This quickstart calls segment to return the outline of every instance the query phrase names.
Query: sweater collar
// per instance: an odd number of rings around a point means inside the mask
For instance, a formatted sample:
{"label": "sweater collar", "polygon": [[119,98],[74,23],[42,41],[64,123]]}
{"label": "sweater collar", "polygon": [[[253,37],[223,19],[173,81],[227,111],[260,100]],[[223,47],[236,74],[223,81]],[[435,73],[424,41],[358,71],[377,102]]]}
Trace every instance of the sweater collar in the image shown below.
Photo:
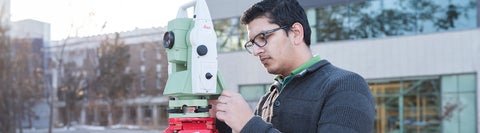
{"label": "sweater collar", "polygon": [[315,64],[319,62],[321,59],[319,55],[315,55],[315,56],[297,68],[293,70],[292,71],[289,76],[285,77],[285,78],[281,75],[277,75],[274,80],[278,82],[282,85],[282,88],[289,82],[291,78],[298,74],[303,73],[310,67]]}
{"label": "sweater collar", "polygon": [[[310,66],[310,67],[303,71],[298,74],[297,75],[297,76],[301,76],[312,72],[317,70],[323,67],[324,66],[328,65],[331,63],[327,60],[321,60],[316,63]],[[270,91],[274,91],[272,90],[277,89],[277,91],[281,91],[285,84],[284,83],[284,78],[280,77],[282,76],[277,75],[274,79],[274,83],[270,86]]]}

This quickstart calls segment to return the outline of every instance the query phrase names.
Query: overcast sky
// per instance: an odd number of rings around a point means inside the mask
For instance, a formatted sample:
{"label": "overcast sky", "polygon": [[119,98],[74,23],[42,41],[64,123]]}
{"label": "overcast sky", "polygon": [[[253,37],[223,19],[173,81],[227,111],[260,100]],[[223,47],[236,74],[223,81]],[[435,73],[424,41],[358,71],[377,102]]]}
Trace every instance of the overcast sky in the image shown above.
{"label": "overcast sky", "polygon": [[179,7],[192,0],[11,0],[11,20],[16,21],[26,19],[32,19],[52,24],[51,25],[51,40],[59,40],[67,37],[68,36],[84,36],[132,30],[136,28],[147,28],[165,26],[169,20],[174,19]]}

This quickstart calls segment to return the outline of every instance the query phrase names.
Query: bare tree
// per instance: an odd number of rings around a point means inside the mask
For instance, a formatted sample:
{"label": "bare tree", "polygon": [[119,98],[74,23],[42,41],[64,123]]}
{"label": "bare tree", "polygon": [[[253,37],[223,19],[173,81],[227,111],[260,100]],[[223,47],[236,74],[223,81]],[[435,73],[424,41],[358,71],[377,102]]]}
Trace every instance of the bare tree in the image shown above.
{"label": "bare tree", "polygon": [[0,132],[5,133],[14,133],[18,127],[20,132],[23,132],[22,125],[23,120],[28,120],[31,127],[31,119],[37,117],[32,109],[40,100],[39,99],[43,97],[43,87],[42,72],[41,68],[34,66],[31,62],[37,58],[31,55],[31,40],[27,39],[17,39],[11,40],[7,34],[8,28],[4,27],[3,24],[0,24],[0,89],[0,112]]}
{"label": "bare tree", "polygon": [[10,50],[11,48],[10,41],[6,33],[8,29],[2,25],[4,25],[0,20],[0,85],[2,89],[0,91],[0,126],[1,132],[6,133],[11,133],[15,132],[16,125],[14,121],[15,120],[14,115],[14,110],[12,110],[14,104],[10,98],[14,92],[13,88],[13,84],[10,83],[14,80],[10,76],[12,75],[11,69],[11,62],[12,55]]}
{"label": "bare tree", "polygon": [[63,73],[65,74],[62,79],[62,84],[57,93],[57,96],[59,96],[59,100],[65,102],[65,108],[63,111],[64,121],[65,122],[68,129],[71,125],[71,121],[78,120],[75,114],[77,114],[79,109],[78,107],[79,105],[82,101],[84,97],[86,87],[83,84],[85,80],[84,76],[82,72],[82,67],[78,66],[73,62],[69,62],[62,65],[64,66]]}
{"label": "bare tree", "polygon": [[131,83],[133,79],[132,74],[125,72],[129,62],[130,56],[129,51],[129,47],[125,45],[125,43],[121,41],[118,33],[116,33],[114,38],[112,41],[107,35],[105,40],[102,41],[98,50],[98,64],[97,68],[98,76],[96,80],[95,87],[96,87],[93,91],[96,96],[95,96],[98,100],[106,103],[108,115],[107,117],[108,121],[108,126],[112,126],[115,120],[113,116],[119,115],[114,113],[114,108],[118,101],[125,101],[128,91],[128,87]]}

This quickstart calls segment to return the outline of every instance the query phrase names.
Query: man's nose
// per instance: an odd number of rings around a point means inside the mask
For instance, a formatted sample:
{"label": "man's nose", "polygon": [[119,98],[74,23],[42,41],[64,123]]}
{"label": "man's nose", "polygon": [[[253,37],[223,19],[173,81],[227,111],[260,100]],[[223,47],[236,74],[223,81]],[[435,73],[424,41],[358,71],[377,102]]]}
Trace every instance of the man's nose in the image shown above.
{"label": "man's nose", "polygon": [[264,50],[264,47],[259,47],[255,45],[254,44],[252,51],[252,52],[254,56],[258,56],[259,54],[264,52],[265,48]]}

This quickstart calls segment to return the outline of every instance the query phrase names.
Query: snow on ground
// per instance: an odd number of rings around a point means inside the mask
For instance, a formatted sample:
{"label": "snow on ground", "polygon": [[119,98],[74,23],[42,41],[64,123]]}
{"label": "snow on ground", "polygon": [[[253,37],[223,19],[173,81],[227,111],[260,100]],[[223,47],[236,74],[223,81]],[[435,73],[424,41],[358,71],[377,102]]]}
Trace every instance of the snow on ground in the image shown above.
{"label": "snow on ground", "polygon": [[135,125],[114,125],[109,128],[116,129],[140,129],[140,127]]}
{"label": "snow on ground", "polygon": [[92,130],[105,130],[106,128],[102,126],[98,126],[84,125],[75,125],[77,126],[73,126],[79,129]]}
{"label": "snow on ground", "polygon": [[[53,133],[156,133],[161,132],[164,130],[144,129],[140,128],[139,126],[131,125],[114,125],[110,127],[97,126],[85,125],[77,125],[67,128],[68,127],[56,128],[52,129]],[[37,129],[31,128],[33,129],[23,129],[23,133],[48,133],[48,128],[44,129]]]}

